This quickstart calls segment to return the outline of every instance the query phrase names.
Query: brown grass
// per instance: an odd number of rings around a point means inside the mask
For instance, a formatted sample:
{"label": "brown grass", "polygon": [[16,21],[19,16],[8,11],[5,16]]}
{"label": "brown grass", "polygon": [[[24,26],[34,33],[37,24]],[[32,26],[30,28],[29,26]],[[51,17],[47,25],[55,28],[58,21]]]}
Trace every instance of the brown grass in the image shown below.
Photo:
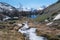
{"label": "brown grass", "polygon": [[17,32],[18,31],[10,30],[2,29],[4,30],[0,30],[0,40],[24,40],[24,38],[22,34]]}

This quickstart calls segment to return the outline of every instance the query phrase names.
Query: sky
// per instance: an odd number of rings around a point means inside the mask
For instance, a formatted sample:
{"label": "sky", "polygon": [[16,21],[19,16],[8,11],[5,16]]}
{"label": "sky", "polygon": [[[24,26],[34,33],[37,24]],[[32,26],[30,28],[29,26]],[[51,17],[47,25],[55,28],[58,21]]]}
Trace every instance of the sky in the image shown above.
{"label": "sky", "polygon": [[58,0],[0,0],[0,2],[5,2],[17,8],[21,6],[20,5],[24,8],[39,8],[43,6],[47,6],[52,4],[56,2]]}

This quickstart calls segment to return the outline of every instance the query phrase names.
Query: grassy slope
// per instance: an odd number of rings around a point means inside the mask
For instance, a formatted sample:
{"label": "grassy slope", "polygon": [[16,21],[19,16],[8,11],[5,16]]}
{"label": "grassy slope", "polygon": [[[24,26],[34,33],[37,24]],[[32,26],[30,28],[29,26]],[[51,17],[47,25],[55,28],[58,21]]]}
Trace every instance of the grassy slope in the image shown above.
{"label": "grassy slope", "polygon": [[17,32],[13,30],[1,29],[0,30],[0,40],[24,40],[24,38],[22,34]]}
{"label": "grassy slope", "polygon": [[[12,28],[14,28],[13,24],[10,24],[14,22],[15,21],[10,21],[8,22],[0,22],[0,27],[2,26],[3,28],[2,29],[0,28],[0,40],[24,40],[25,39],[23,35],[22,34],[17,32],[17,31]],[[16,19],[16,21],[17,21],[17,20]],[[12,30],[11,31],[11,29],[12,29]]]}

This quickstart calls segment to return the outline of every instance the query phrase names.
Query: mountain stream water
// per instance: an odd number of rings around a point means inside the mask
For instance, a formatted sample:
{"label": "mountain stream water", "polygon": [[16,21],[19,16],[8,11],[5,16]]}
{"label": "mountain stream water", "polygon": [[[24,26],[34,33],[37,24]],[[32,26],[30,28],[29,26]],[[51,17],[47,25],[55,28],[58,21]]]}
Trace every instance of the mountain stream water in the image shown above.
{"label": "mountain stream water", "polygon": [[26,23],[22,23],[25,25],[23,27],[18,30],[18,32],[20,32],[25,35],[26,35],[27,39],[28,40],[48,40],[46,38],[41,36],[37,36],[36,32],[36,28],[29,28],[27,21]]}

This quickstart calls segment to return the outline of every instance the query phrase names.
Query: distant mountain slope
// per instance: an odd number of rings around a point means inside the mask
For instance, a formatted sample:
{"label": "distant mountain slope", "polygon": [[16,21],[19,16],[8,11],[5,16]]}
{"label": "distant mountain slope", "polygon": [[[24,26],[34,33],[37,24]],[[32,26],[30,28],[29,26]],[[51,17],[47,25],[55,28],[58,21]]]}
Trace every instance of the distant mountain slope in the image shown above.
{"label": "distant mountain slope", "polygon": [[59,1],[55,3],[46,8],[43,13],[44,14],[48,17],[50,18],[54,18],[56,15],[60,14],[60,1]]}
{"label": "distant mountain slope", "polygon": [[[6,10],[13,11],[11,10],[16,10],[16,8],[6,3],[2,2],[0,2],[0,10],[3,10],[3,11]],[[1,12],[2,11],[0,11],[0,12]]]}
{"label": "distant mountain slope", "polygon": [[44,10],[43,14],[44,13],[47,14],[45,13],[50,14],[55,13],[59,11],[60,9],[60,5],[59,7],[60,3],[60,2],[57,2],[51,5],[45,9]]}
{"label": "distant mountain slope", "polygon": [[0,16],[1,14],[5,16],[2,17],[8,16],[9,17],[19,16],[18,11],[16,8],[7,3],[1,2],[0,3]]}
{"label": "distant mountain slope", "polygon": [[44,9],[42,15],[38,16],[36,19],[36,20],[43,21],[46,19],[50,20],[51,22],[59,13],[60,15],[60,1],[57,2]]}

